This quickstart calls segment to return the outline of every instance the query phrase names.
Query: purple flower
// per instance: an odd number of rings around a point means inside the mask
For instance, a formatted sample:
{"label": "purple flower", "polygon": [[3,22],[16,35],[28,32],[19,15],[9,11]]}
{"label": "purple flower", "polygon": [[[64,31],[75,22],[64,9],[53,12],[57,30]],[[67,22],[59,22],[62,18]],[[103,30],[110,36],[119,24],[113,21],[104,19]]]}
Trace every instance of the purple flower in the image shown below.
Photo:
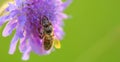
{"label": "purple flower", "polygon": [[[69,0],[67,2],[63,2],[60,0],[15,0],[14,4],[9,3],[9,6],[6,8],[7,14],[4,15],[0,17],[0,26],[6,22],[8,22],[4,30],[3,31],[2,35],[5,37],[10,35],[14,29],[15,30],[16,30],[15,34],[12,40],[10,45],[9,54],[13,54],[15,52],[16,48],[16,46],[19,40],[20,40],[19,49],[21,53],[23,53],[22,59],[24,60],[28,60],[29,59],[29,55],[31,51],[34,51],[36,54],[43,55],[49,54],[52,50],[53,52],[54,47],[52,47],[52,48],[48,50],[44,50],[43,45],[43,39],[39,37],[43,34],[41,34],[38,32],[42,30],[41,23],[40,23],[42,19],[42,17],[44,17],[45,16],[50,22],[52,24],[54,36],[58,39],[61,40],[64,34],[62,27],[63,25],[63,19],[67,18],[67,15],[63,13],[63,10],[72,2]],[[54,46],[57,48],[59,48],[59,44]]]}

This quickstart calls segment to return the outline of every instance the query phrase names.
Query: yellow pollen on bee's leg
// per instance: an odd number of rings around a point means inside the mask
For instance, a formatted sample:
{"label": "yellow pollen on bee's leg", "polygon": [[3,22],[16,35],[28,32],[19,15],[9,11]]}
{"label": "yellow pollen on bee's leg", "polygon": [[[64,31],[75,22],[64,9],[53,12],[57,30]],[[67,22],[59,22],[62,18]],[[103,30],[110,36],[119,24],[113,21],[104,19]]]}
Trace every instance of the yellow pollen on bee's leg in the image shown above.
{"label": "yellow pollen on bee's leg", "polygon": [[61,44],[59,40],[58,39],[54,39],[54,46],[55,48],[60,49],[61,48]]}

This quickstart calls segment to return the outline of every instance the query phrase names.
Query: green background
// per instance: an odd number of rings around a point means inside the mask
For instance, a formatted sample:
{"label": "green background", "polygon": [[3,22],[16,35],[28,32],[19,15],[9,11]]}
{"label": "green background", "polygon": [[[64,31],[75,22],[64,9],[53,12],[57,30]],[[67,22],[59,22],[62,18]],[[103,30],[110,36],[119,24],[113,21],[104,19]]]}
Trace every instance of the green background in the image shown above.
{"label": "green background", "polygon": [[[65,10],[65,14],[66,13],[72,18],[65,20],[65,24],[64,29],[65,33],[66,33],[63,40],[61,41],[62,45],[62,48],[58,50],[55,51],[49,55],[45,56],[39,56],[36,54],[32,52],[30,55],[30,59],[27,61],[25,62],[120,62],[120,1],[118,0],[73,0],[72,4]],[[0,28],[0,62],[23,62],[21,59],[22,54],[19,52],[18,47],[14,55],[9,55],[8,53],[10,42],[14,34],[14,33],[6,38],[2,37],[2,33],[3,29],[5,26],[5,23],[4,26],[1,27]],[[0,4],[1,6],[2,1],[3,0],[0,0]]]}

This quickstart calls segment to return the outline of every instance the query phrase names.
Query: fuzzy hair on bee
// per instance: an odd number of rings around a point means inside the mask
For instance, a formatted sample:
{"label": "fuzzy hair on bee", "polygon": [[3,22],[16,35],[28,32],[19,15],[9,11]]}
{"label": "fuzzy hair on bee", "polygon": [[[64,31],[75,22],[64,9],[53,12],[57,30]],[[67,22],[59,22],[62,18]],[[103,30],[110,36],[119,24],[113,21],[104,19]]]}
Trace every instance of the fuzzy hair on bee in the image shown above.
{"label": "fuzzy hair on bee", "polygon": [[[60,43],[59,40],[55,37],[52,23],[50,21],[46,16],[41,17],[41,21],[40,24],[41,24],[41,27],[42,29],[41,30],[39,29],[40,36],[39,37],[42,39],[42,42],[43,42],[43,48],[44,48],[44,50],[50,50],[53,47],[54,44],[56,48],[60,48]],[[57,41],[56,40],[57,40]],[[55,42],[56,41],[56,42]]]}

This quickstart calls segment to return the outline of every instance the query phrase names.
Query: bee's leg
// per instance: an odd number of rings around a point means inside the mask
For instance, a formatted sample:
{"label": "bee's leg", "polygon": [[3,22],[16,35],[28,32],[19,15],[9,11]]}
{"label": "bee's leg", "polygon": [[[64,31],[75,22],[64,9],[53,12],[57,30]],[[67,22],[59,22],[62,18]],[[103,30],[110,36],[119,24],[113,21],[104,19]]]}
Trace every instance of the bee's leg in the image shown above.
{"label": "bee's leg", "polygon": [[41,39],[43,39],[44,35],[45,35],[43,29],[39,30],[41,29],[39,27],[38,30],[39,34],[38,34]]}
{"label": "bee's leg", "polygon": [[58,49],[62,48],[61,47],[61,44],[59,40],[60,39],[57,39],[54,35],[54,47]]}

